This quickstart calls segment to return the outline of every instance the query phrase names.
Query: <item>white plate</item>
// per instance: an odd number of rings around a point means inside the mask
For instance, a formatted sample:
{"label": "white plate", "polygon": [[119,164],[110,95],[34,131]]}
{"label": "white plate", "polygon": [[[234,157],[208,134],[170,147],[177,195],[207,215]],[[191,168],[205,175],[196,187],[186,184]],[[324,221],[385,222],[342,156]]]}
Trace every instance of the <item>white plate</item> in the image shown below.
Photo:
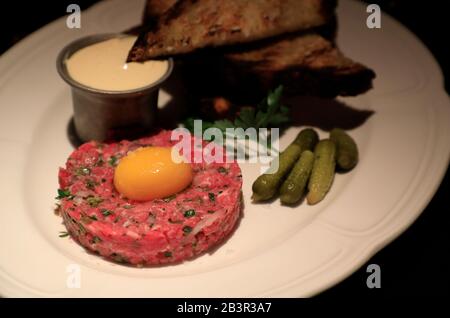
{"label": "white plate", "polygon": [[[374,68],[377,74],[373,90],[362,96],[344,100],[355,109],[370,109],[375,112],[366,123],[351,131],[359,144],[361,161],[354,171],[337,177],[330,193],[322,204],[311,207],[304,204],[295,209],[281,207],[277,201],[269,205],[254,205],[249,202],[251,185],[258,172],[258,166],[243,165],[245,211],[239,226],[233,236],[216,251],[180,265],[141,269],[116,265],[89,254],[72,240],[58,237],[58,232],[64,230],[61,219],[52,213],[57,186],[57,171],[72,150],[66,135],[66,127],[71,114],[70,90],[56,74],[55,59],[60,49],[75,38],[93,33],[119,31],[136,24],[140,18],[144,1],[117,1],[101,2],[82,14],[82,30],[66,29],[65,19],[58,20],[31,35],[2,56],[0,63],[0,184],[1,202],[0,225],[0,293],[4,296],[140,296],[177,297],[212,296],[218,297],[275,296],[308,296],[324,290],[348,276],[376,252],[405,230],[419,215],[437,189],[448,163],[450,148],[450,108],[448,96],[444,93],[442,75],[435,61],[421,43],[398,23],[383,13],[381,30],[369,30],[364,26],[367,15],[364,5],[351,1],[341,1],[339,8],[339,44],[348,55]],[[81,288],[67,288],[67,284],[71,263],[80,267]],[[299,129],[292,127],[282,139],[281,144],[286,145]],[[162,102],[169,100],[167,94],[162,96]]]}

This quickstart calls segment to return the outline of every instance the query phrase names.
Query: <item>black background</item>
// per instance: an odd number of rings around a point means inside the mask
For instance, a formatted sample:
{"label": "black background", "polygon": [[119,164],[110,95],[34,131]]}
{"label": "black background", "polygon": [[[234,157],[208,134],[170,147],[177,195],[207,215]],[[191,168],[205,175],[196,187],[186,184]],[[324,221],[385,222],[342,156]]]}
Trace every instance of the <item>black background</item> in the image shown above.
{"label": "black background", "polygon": [[[448,188],[450,175],[447,173],[441,186],[429,205],[413,225],[397,239],[377,254],[351,276],[336,286],[320,294],[319,298],[378,296],[393,298],[405,296],[433,296],[448,297],[450,293],[450,264],[449,257],[450,249],[449,245],[450,239],[449,194]],[[447,93],[449,92],[450,66],[450,50],[448,42],[448,37],[450,9],[446,10],[444,5],[447,1],[429,1],[388,0],[370,2],[379,4],[383,10],[399,20],[417,35],[431,51],[440,64],[446,79],[445,85]],[[97,1],[89,0],[67,1],[1,1],[0,6],[0,53],[4,52],[18,41],[47,23],[66,14],[67,5],[71,3],[78,3],[83,10]],[[381,268],[381,289],[370,289],[366,287],[366,269],[368,264],[378,264]]]}

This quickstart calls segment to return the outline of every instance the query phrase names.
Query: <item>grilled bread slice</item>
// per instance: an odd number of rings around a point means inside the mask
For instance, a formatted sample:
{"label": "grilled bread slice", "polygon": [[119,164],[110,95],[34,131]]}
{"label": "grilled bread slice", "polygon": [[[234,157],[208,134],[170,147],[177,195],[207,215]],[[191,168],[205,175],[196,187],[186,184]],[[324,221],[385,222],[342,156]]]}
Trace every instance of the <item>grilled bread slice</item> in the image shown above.
{"label": "grilled bread slice", "polygon": [[331,42],[320,35],[312,33],[281,39],[264,46],[236,53],[230,53],[225,55],[224,71],[227,84],[235,89],[239,89],[241,83],[251,83],[261,92],[280,84],[284,84],[287,94],[312,95],[327,97],[359,95],[372,87],[372,81],[375,77],[375,73],[370,69],[344,56],[342,52]]}
{"label": "grilled bread slice", "polygon": [[165,14],[181,0],[147,0],[145,7],[142,21],[144,25],[151,25],[156,26],[159,18]]}
{"label": "grilled bread slice", "polygon": [[171,2],[152,0],[147,5],[148,16],[153,22],[158,14],[164,12],[152,29],[140,37],[128,55],[128,61],[143,61],[148,59],[191,52],[201,48],[246,43],[287,33],[294,32],[324,25],[334,18],[335,0],[183,0],[177,1],[167,0]]}

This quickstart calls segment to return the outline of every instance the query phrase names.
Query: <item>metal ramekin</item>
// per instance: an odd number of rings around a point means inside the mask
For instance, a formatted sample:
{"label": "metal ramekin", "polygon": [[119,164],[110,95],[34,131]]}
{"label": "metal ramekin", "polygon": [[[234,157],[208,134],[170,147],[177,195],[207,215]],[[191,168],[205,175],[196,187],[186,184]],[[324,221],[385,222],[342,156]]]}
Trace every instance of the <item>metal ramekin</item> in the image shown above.
{"label": "metal ramekin", "polygon": [[147,132],[152,128],[156,120],[158,96],[160,86],[170,75],[173,69],[173,59],[168,59],[168,71],[157,81],[147,86],[137,89],[121,91],[111,91],[98,89],[86,86],[72,79],[67,70],[65,62],[73,53],[87,46],[116,37],[123,37],[128,36],[123,34],[99,34],[81,38],[67,45],[59,54],[57,60],[57,69],[62,79],[70,85],[72,94],[74,114],[74,123],[76,132],[82,141],[94,140],[101,141],[134,138]]}

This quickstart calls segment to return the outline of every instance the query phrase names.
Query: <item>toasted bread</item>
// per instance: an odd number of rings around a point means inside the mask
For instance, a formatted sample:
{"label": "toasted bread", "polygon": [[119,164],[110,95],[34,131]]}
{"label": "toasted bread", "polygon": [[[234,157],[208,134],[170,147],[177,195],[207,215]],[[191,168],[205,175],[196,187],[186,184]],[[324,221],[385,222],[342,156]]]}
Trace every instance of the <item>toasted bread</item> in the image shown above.
{"label": "toasted bread", "polygon": [[375,73],[370,69],[344,56],[334,44],[320,35],[312,33],[278,40],[264,46],[237,53],[226,54],[224,68],[227,84],[239,90],[240,83],[252,83],[260,91],[270,89],[279,84],[284,84],[286,94],[314,95],[332,97],[339,95],[356,95],[364,92],[371,88]]}
{"label": "toasted bread", "polygon": [[144,25],[152,25],[156,26],[160,17],[161,17],[174,7],[178,2],[183,0],[148,0],[145,7],[142,21]]}
{"label": "toasted bread", "polygon": [[[285,86],[285,93],[292,95],[313,95],[327,97],[334,97],[338,95],[356,95],[364,92],[371,88],[375,73],[370,69],[344,56],[334,43],[336,28],[336,21],[333,11],[336,1],[324,0],[317,1],[297,0],[297,5],[313,4],[316,9],[321,7],[322,18],[315,21],[319,26],[308,30],[282,34],[239,45],[197,50],[192,46],[187,49],[196,51],[178,58],[178,63],[184,66],[186,76],[192,93],[200,97],[217,96],[225,96],[239,100],[254,101],[266,94],[267,90],[281,84]],[[168,34],[173,26],[171,23],[179,24],[180,17],[193,16],[194,12],[203,15],[212,11],[213,4],[208,0],[147,0],[144,16],[143,25],[155,33]],[[217,7],[224,6],[228,3],[232,8],[254,1],[236,0],[228,0],[227,2],[217,1]],[[135,48],[146,48],[148,32],[137,40]],[[313,11],[310,6],[309,12],[290,12],[299,19],[314,20],[306,15]],[[255,15],[262,14],[268,7],[257,9],[247,7],[248,11]],[[238,22],[245,23],[245,13]],[[149,58],[143,50],[141,58]],[[281,3],[281,1],[271,1],[272,5]],[[206,23],[202,21],[201,27],[205,27]],[[329,21],[322,24],[317,21]],[[298,25],[303,24],[297,21]]]}
{"label": "toasted bread", "polygon": [[[139,38],[129,55],[128,61],[138,61],[172,55],[189,53],[201,48],[246,43],[287,33],[294,32],[324,25],[334,18],[335,0],[204,0],[160,1],[152,0],[147,5],[146,11],[150,11],[149,19],[154,21],[157,14],[164,12],[159,18],[154,28]],[[168,4],[161,11],[161,3]]]}

